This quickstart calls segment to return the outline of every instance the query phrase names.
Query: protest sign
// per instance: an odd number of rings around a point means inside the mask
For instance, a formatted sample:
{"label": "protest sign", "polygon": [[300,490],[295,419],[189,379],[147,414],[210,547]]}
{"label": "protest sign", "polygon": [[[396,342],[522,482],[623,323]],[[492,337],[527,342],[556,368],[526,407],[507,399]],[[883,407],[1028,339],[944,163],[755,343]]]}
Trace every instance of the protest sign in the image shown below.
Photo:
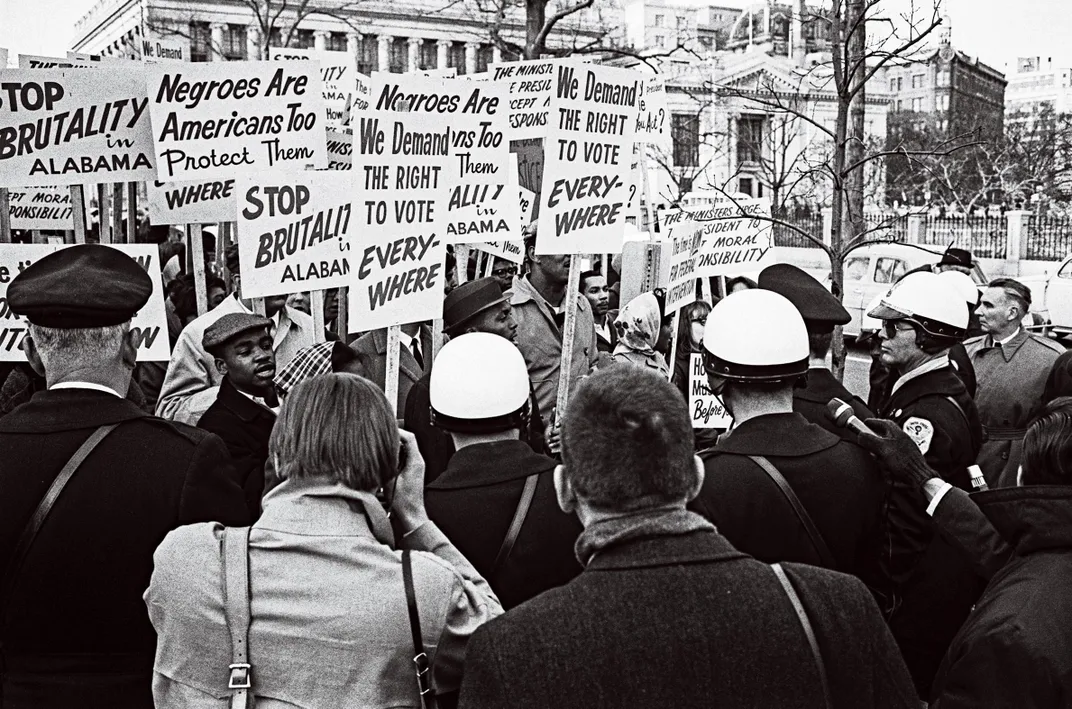
{"label": "protest sign", "polygon": [[533,211],[535,207],[537,196],[534,192],[518,185],[520,220],[522,231],[533,219]]}
{"label": "protest sign", "polygon": [[236,217],[235,190],[235,178],[221,178],[216,180],[175,182],[161,182],[150,180],[146,182],[148,211],[151,224],[157,225],[168,224],[186,224],[234,221]]}
{"label": "protest sign", "polygon": [[371,97],[371,77],[367,75],[355,72],[355,76],[356,92],[353,99],[352,111],[364,111],[370,108],[369,102]]}
{"label": "protest sign", "polygon": [[328,160],[327,170],[350,170],[352,166],[353,140],[352,130],[348,127],[339,129],[327,128],[326,133]]}
{"label": "protest sign", "polygon": [[523,241],[516,241],[487,242],[474,245],[478,250],[509,261],[516,264],[522,264],[524,257],[524,252]]}
{"label": "protest sign", "polygon": [[545,142],[543,183],[540,193],[539,212],[541,223],[536,245],[537,254],[573,254],[617,252],[621,251],[626,214],[636,196],[636,185],[630,185],[630,164],[643,76],[634,71],[604,66],[559,64],[555,78],[555,90],[549,113],[552,130]]}
{"label": "protest sign", "polygon": [[173,38],[169,39],[160,38],[147,31],[142,34],[141,45],[141,59],[146,62],[184,62],[189,61],[189,42],[177,40]]}
{"label": "protest sign", "polygon": [[689,408],[693,428],[728,428],[732,423],[733,419],[719,398],[710,391],[708,377],[703,364],[703,356],[699,353],[691,353],[690,358],[689,373]]}
{"label": "protest sign", "polygon": [[544,138],[548,133],[549,110],[554,84],[556,67],[564,65],[582,65],[582,61],[576,58],[557,58],[519,61],[489,65],[490,81],[501,83],[507,87],[510,98],[508,106],[509,136],[510,141]]}
{"label": "protest sign", "polygon": [[644,80],[642,94],[640,100],[636,134],[636,142],[641,143],[655,143],[669,147],[670,142],[669,117],[669,110],[664,80],[659,77],[649,77]]}
{"label": "protest sign", "polygon": [[749,215],[770,217],[770,203],[764,198],[742,198],[735,201],[718,204],[709,209],[690,211],[689,215],[701,226],[703,233],[700,247],[695,258],[695,277],[730,276],[759,271],[773,260],[773,237],[772,222]]}
{"label": "protest sign", "polygon": [[323,171],[309,171],[289,174],[242,175],[237,180],[237,227],[243,297],[256,298],[313,290],[341,287],[348,284],[350,267],[347,256],[358,220],[352,217],[353,188],[351,174],[338,175]]}
{"label": "protest sign", "polygon": [[239,174],[323,168],[327,163],[322,82],[317,61],[287,62],[249,61],[148,65],[149,108],[159,180],[172,181],[230,178]]}
{"label": "protest sign", "polygon": [[44,187],[32,187],[28,188],[14,188],[9,192],[11,228],[29,230],[66,230],[71,228],[72,220],[71,194],[69,190]]}
{"label": "protest sign", "polygon": [[22,186],[67,185],[152,179],[155,174],[143,66],[109,67],[107,72],[74,70],[5,70],[0,90],[0,184]]}
{"label": "protest sign", "polygon": [[19,69],[59,69],[81,67],[86,67],[99,68],[100,64],[77,58],[66,57],[66,58],[21,54],[19,56]]}
{"label": "protest sign", "polygon": [[444,273],[446,251],[445,222],[449,193],[443,180],[451,160],[450,150],[453,129],[440,115],[421,112],[396,112],[374,111],[355,115],[355,153],[358,158],[354,172],[356,221],[348,304],[351,327],[366,330],[442,317]]}
{"label": "protest sign", "polygon": [[[170,348],[161,279],[158,247],[152,244],[123,244],[111,246],[133,258],[145,269],[152,281],[153,288],[149,301],[133,318],[131,330],[134,334],[138,361],[166,361],[170,359]],[[7,304],[6,295],[8,285],[15,276],[40,258],[66,247],[48,244],[0,244],[0,361],[26,362],[26,357],[20,346],[27,330],[25,321],[11,312]]]}
{"label": "protest sign", "polygon": [[331,51],[311,49],[285,48],[271,48],[270,59],[280,61],[319,61],[323,85],[323,94],[327,126],[342,126],[349,125],[354,96],[356,92],[356,58],[352,53],[344,51]]}
{"label": "protest sign", "polygon": [[475,82],[376,72],[373,76],[373,110],[404,110],[435,116],[450,126],[450,161],[443,178],[450,189],[446,213],[446,236],[448,243],[457,244],[516,238],[519,234],[517,230],[519,203],[511,187],[509,144],[505,137],[507,96],[505,87],[487,82]]}
{"label": "protest sign", "polygon": [[7,67],[9,57],[9,53],[8,49],[0,47],[0,70],[6,69]]}
{"label": "protest sign", "polygon": [[[669,229],[668,238],[670,242],[669,281],[666,298],[666,313],[675,312],[687,304],[695,301],[696,278],[695,273],[695,257],[702,240],[702,231],[698,223],[686,214],[683,218],[677,219]],[[664,221],[664,229],[668,225]]]}

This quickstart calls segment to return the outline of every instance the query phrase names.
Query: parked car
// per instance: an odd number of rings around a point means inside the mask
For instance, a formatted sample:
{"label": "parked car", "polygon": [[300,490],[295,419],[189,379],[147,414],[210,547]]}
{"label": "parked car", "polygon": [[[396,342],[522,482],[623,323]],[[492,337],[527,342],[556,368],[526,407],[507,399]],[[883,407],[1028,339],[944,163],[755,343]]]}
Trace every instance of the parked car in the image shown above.
{"label": "parked car", "polygon": [[1031,329],[1059,337],[1072,337],[1072,253],[1070,253],[1053,272],[1045,275],[1018,279],[1032,290],[1032,308],[1035,324]]}

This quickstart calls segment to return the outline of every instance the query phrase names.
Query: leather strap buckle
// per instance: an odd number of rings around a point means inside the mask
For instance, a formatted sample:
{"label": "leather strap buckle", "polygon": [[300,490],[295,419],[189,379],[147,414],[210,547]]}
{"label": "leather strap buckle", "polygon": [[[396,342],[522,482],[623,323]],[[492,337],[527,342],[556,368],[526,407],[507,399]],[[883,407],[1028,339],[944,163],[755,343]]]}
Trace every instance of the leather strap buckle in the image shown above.
{"label": "leather strap buckle", "polygon": [[229,665],[230,673],[228,684],[228,689],[251,689],[251,665],[247,663],[236,663]]}
{"label": "leather strap buckle", "polygon": [[431,692],[431,685],[427,678],[430,671],[430,665],[426,653],[422,652],[413,658],[415,666],[419,689],[422,696]]}

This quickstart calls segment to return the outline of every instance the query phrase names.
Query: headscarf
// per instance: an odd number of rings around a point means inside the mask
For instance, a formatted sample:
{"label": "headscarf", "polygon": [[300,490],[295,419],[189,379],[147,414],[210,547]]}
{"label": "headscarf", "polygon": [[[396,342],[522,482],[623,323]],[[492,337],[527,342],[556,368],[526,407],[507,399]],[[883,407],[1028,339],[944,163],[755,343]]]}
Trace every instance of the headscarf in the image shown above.
{"label": "headscarf", "polygon": [[619,339],[616,351],[623,348],[645,355],[655,355],[655,347],[660,335],[662,315],[658,300],[652,292],[646,292],[636,297],[622,308],[614,325],[618,333]]}

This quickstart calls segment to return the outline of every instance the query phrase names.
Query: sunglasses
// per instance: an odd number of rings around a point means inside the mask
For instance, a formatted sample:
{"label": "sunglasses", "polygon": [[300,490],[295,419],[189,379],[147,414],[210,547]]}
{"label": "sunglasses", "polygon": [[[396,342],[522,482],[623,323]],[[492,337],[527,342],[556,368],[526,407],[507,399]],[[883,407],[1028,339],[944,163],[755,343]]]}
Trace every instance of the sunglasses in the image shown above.
{"label": "sunglasses", "polygon": [[907,322],[909,321],[886,320],[883,323],[883,329],[886,336],[889,340],[895,338],[898,332],[913,330],[912,325],[907,325],[903,327],[898,327],[896,323],[903,322]]}

